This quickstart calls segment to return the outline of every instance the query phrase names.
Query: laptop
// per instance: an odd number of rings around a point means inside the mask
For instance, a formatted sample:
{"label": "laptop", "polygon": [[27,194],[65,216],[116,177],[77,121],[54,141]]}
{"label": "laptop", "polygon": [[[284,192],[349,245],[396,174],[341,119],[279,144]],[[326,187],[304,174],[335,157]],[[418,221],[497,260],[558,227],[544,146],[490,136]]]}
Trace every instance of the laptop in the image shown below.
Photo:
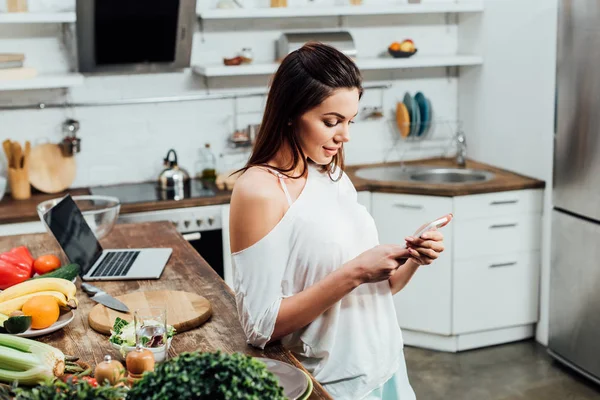
{"label": "laptop", "polygon": [[104,280],[159,279],[172,252],[171,248],[125,249],[103,249],[75,203],[70,195],[66,195],[63,199],[45,213],[43,217],[45,222],[68,258],[70,262],[79,264],[82,270],[80,274],[82,279],[87,281]]}

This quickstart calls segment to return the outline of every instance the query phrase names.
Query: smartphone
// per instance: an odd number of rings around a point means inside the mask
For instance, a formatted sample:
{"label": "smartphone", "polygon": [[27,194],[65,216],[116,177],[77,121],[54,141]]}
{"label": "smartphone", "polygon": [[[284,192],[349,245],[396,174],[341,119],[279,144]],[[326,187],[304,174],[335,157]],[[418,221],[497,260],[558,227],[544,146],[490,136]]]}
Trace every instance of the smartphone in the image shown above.
{"label": "smartphone", "polygon": [[429,224],[414,234],[413,237],[418,238],[419,238],[426,232],[435,228],[440,228],[444,226],[449,222],[451,218],[447,215],[434,221]]}

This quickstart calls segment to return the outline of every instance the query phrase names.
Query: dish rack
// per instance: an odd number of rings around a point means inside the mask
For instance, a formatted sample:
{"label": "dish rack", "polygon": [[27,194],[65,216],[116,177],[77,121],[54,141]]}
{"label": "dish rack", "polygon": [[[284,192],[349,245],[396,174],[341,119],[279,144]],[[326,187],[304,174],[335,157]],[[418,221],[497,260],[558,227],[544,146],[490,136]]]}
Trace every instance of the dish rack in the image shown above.
{"label": "dish rack", "polygon": [[401,162],[405,161],[407,151],[435,150],[439,148],[442,157],[446,157],[450,154],[450,150],[454,149],[458,133],[462,132],[462,121],[454,119],[444,119],[440,118],[424,123],[406,123],[412,132],[415,126],[419,128],[423,125],[427,125],[425,134],[418,136],[412,136],[402,137],[398,126],[395,119],[387,121],[389,126],[392,137],[392,144],[384,155],[383,162],[387,164],[395,153]]}

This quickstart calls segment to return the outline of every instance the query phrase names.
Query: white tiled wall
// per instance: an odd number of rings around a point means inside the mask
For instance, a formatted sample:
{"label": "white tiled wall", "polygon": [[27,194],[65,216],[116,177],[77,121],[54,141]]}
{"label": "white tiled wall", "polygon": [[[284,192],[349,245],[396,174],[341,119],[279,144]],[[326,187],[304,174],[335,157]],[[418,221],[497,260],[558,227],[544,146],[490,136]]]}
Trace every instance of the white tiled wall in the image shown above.
{"label": "white tiled wall", "polygon": [[[192,172],[197,150],[209,141],[217,154],[225,153],[226,137],[237,127],[260,122],[265,96],[237,100],[238,116],[234,118],[234,100],[216,100],[155,104],[16,111],[0,111],[0,138],[28,139],[36,143],[47,141],[58,142],[61,138],[60,124],[68,117],[77,118],[81,124],[82,152],[77,155],[78,172],[74,186],[117,183],[154,179],[162,167],[162,159],[170,148],[177,150],[181,165]],[[448,75],[443,69],[365,72],[365,84],[390,83],[393,88],[366,90],[361,106],[384,106],[385,116],[383,120],[365,121],[358,118],[346,151],[348,164],[375,162],[442,154],[450,142],[397,144],[398,136],[393,127],[395,102],[402,99],[404,93],[422,91],[431,99],[436,120],[453,120],[457,118],[457,78]],[[266,88],[268,76],[212,79],[208,82],[186,70],[182,72],[136,75],[88,76],[83,86],[71,89],[67,96],[60,90],[16,92],[0,92],[0,105],[61,101],[86,101],[168,96],[236,91],[240,88]],[[292,29],[337,28],[338,18],[295,18],[287,20],[253,20],[208,22],[195,34],[192,64],[220,63],[223,57],[233,56],[241,47],[252,46],[257,62],[271,62],[274,57],[274,42],[283,31]],[[353,35],[360,57],[374,57],[385,51],[388,44],[409,37],[415,41],[420,53],[439,54],[455,53],[457,48],[457,25],[438,14],[432,15],[349,17],[340,21]],[[61,28],[58,24],[0,26],[0,52],[26,52],[26,65],[35,67],[41,72],[68,71],[69,53],[61,43]],[[434,138],[451,137],[455,124],[442,124],[434,128]],[[222,157],[222,165],[234,166],[243,162],[244,156]],[[199,6],[206,5],[206,0],[199,0]]]}

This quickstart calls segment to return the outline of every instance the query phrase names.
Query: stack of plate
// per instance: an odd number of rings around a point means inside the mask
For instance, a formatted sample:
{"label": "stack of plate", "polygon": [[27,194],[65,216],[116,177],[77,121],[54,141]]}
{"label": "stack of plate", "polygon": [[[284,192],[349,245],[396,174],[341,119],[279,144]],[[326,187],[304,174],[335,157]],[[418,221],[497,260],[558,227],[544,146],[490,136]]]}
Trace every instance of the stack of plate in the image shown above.
{"label": "stack of plate", "polygon": [[312,379],[305,373],[301,370],[289,364],[276,360],[265,358],[257,358],[256,359],[266,364],[267,369],[277,377],[281,386],[283,387],[285,396],[291,400],[303,400],[308,399],[313,389]]}
{"label": "stack of plate", "polygon": [[421,137],[426,135],[430,131],[433,110],[430,101],[424,96],[422,92],[418,92],[414,97],[407,92],[404,96],[403,102],[398,102],[396,112],[396,122],[399,130],[402,137]]}

